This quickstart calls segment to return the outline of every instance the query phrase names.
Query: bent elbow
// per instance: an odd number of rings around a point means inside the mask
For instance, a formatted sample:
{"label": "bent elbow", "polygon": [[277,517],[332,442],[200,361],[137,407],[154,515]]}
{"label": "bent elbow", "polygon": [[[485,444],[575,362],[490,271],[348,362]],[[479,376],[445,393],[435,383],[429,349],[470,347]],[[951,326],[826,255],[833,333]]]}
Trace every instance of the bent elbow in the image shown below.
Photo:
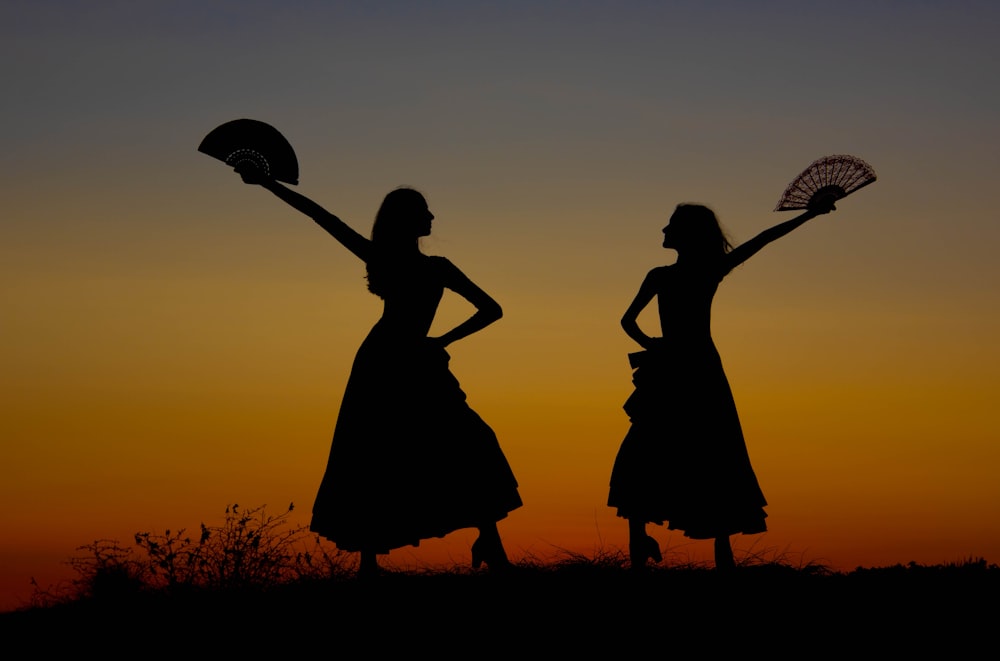
{"label": "bent elbow", "polygon": [[488,323],[492,323],[502,318],[503,314],[503,311],[501,307],[496,301],[491,300],[481,302],[481,304],[477,306],[476,316]]}

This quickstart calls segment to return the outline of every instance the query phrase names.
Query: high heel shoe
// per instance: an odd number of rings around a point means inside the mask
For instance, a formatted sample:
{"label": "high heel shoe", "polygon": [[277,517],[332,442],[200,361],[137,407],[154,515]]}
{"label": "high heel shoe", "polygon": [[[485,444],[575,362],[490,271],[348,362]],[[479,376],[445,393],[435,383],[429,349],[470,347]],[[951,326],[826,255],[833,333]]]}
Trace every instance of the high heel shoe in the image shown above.
{"label": "high heel shoe", "polygon": [[632,567],[637,569],[646,567],[645,566],[648,559],[656,563],[662,562],[662,554],[660,550],[658,542],[650,536],[647,535],[636,539],[630,543],[630,560]]}
{"label": "high heel shoe", "polygon": [[507,556],[502,544],[499,540],[484,540],[481,536],[473,544],[471,549],[472,555],[472,567],[476,569],[480,568],[484,562],[490,570],[500,570],[508,568],[512,565]]}

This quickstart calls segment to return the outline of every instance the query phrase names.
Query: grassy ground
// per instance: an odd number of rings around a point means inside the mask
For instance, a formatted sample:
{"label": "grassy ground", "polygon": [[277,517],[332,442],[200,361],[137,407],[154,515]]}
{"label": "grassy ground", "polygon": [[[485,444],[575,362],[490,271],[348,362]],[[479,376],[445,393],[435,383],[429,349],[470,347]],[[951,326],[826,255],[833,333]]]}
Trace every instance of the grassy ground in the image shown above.
{"label": "grassy ground", "polygon": [[156,649],[195,650],[229,655],[321,652],[381,657],[398,654],[458,658],[469,655],[551,657],[698,652],[760,652],[774,658],[830,658],[844,654],[866,658],[915,652],[961,658],[994,648],[999,626],[1000,567],[979,561],[943,566],[898,566],[838,573],[818,567],[792,567],[774,563],[744,566],[729,577],[700,567],[658,567],[638,576],[621,560],[575,558],[549,565],[524,563],[503,574],[457,570],[453,572],[386,572],[375,580],[361,580],[349,575],[301,580],[275,586],[238,589],[125,590],[71,599],[0,615],[0,627],[9,648],[18,637],[53,647],[68,643],[72,652],[98,651],[107,656],[142,654]]}
{"label": "grassy ground", "polygon": [[182,656],[256,659],[271,654],[382,659],[387,656],[450,658],[609,658],[732,653],[781,659],[902,656],[969,658],[993,654],[1000,626],[1000,567],[978,559],[938,566],[904,565],[836,572],[819,565],[793,565],[781,558],[743,557],[736,572],[726,574],[669,558],[643,572],[632,571],[624,551],[597,552],[591,557],[569,554],[543,561],[522,559],[506,572],[464,569],[412,571],[386,570],[373,580],[356,577],[356,554],[341,553],[305,529],[288,525],[291,509],[276,515],[231,505],[219,526],[203,526],[193,537],[182,531],[136,534],[134,547],[103,539],[80,548],[82,554],[69,561],[78,578],[59,586],[39,588],[30,606],[0,615],[0,636],[6,652],[53,658],[99,655],[102,659]]}

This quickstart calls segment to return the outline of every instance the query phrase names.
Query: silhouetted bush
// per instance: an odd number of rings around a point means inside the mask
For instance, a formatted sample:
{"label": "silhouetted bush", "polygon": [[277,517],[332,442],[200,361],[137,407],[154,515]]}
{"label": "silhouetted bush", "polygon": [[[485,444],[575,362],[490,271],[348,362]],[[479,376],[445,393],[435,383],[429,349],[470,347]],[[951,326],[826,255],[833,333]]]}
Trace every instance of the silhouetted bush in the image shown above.
{"label": "silhouetted bush", "polygon": [[326,546],[303,525],[291,525],[288,520],[294,508],[294,503],[277,516],[267,513],[266,505],[242,510],[237,503],[226,507],[222,525],[210,526],[202,523],[197,537],[189,536],[185,529],[135,533],[133,547],[122,546],[117,540],[101,539],[77,548],[83,553],[67,561],[77,575],[67,583],[44,590],[36,584],[31,606],[45,606],[79,599],[118,600],[154,592],[171,594],[186,591],[209,591],[262,590],[298,581],[330,578],[354,572],[354,561],[350,556]]}

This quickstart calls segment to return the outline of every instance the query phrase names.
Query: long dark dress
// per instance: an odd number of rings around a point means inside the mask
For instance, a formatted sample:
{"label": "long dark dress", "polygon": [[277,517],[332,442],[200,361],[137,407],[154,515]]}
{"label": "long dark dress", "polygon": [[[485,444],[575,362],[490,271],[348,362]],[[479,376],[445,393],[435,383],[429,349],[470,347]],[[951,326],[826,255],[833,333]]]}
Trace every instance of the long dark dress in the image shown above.
{"label": "long dark dress", "polygon": [[623,406],[632,423],[619,449],[612,472],[608,503],[620,517],[662,524],[696,539],[708,539],[738,533],[756,533],[766,531],[765,499],[751,465],[732,392],[710,332],[711,301],[724,274],[674,265],[653,269],[647,277],[653,279],[663,337],[657,348],[629,355],[634,368],[634,391]]}
{"label": "long dark dress", "polygon": [[517,482],[493,431],[467,403],[465,394],[449,368],[449,354],[426,336],[445,288],[458,288],[465,276],[445,258],[420,255],[407,266],[406,277],[386,295],[383,315],[370,332],[356,354],[335,427],[328,463],[313,509],[310,529],[334,542],[341,550],[385,553],[394,548],[418,544],[421,539],[443,536],[455,530],[496,522],[521,505]]}

